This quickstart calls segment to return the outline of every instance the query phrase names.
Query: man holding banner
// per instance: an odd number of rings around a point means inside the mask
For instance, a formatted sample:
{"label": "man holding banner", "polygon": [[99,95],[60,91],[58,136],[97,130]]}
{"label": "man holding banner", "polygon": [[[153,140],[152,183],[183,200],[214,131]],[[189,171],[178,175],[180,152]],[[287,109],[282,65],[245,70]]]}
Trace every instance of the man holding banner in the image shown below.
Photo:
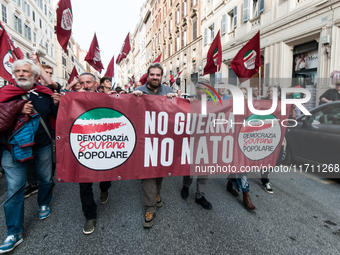
{"label": "man holding banner", "polygon": [[0,253],[8,252],[12,250],[23,241],[24,202],[24,198],[27,170],[29,166],[29,162],[33,160],[34,167],[39,177],[38,204],[40,209],[39,214],[39,219],[42,220],[50,216],[50,204],[52,197],[52,161],[51,132],[53,134],[49,121],[50,116],[55,118],[57,113],[60,98],[60,94],[54,93],[49,89],[33,82],[38,78],[41,69],[30,60],[24,59],[15,61],[12,67],[12,72],[15,76],[16,86],[8,85],[1,89],[0,100],[0,132],[4,132],[6,141],[6,149],[4,150],[1,162],[6,175],[7,185],[7,198],[4,204],[4,208],[7,228],[7,238],[0,247]]}
{"label": "man holding banner", "polygon": [[[80,183],[80,196],[82,205],[82,209],[86,218],[86,221],[83,229],[83,233],[88,235],[94,232],[96,226],[97,210],[97,206],[94,200],[93,195],[93,191],[92,189],[93,183]],[[88,92],[96,92],[97,87],[97,83],[96,78],[92,73],[84,73],[79,76],[79,81],[81,86]],[[108,190],[111,186],[110,180],[105,182],[100,182],[100,186],[101,192],[100,201],[103,205],[108,201],[109,195]]]}
{"label": "man holding banner", "polygon": [[[160,196],[160,193],[163,177],[147,179],[142,179],[142,185],[143,195],[145,203],[146,212],[145,217],[143,224],[143,228],[151,228],[155,217],[156,207],[158,208],[162,206],[163,202]],[[152,63],[149,67],[147,71],[147,83],[140,87],[136,88],[133,94],[137,96],[142,96],[143,94],[152,95],[158,95],[163,96],[165,95],[169,98],[175,97],[176,95],[170,87],[162,85],[163,67],[158,63]]]}
{"label": "man holding banner", "polygon": [[[210,202],[206,200],[205,196],[205,191],[207,184],[208,180],[208,176],[206,175],[202,175],[204,176],[198,176],[197,179],[196,197],[195,201],[196,203],[201,205],[204,209],[211,210],[212,206]],[[206,85],[210,85],[210,81],[206,79],[202,79],[197,81],[196,88],[196,95],[195,100],[197,100],[201,101],[202,99],[202,94],[206,94],[207,89]],[[192,183],[193,177],[191,176],[183,176],[183,186],[181,192],[181,196],[184,200],[185,199],[189,196],[189,188]]]}

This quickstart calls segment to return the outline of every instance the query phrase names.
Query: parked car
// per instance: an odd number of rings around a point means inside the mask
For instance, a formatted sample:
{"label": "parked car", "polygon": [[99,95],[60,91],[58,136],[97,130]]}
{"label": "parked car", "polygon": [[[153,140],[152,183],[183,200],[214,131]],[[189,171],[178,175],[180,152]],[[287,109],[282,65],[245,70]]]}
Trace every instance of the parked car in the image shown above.
{"label": "parked car", "polygon": [[315,108],[310,111],[312,115],[309,116],[303,115],[297,118],[297,126],[295,127],[287,128],[285,136],[287,145],[283,154],[283,164],[289,164],[294,161],[311,164],[316,164],[320,165],[325,164],[340,164],[340,159],[339,155],[340,151],[340,101],[336,101],[330,103],[324,104]]}

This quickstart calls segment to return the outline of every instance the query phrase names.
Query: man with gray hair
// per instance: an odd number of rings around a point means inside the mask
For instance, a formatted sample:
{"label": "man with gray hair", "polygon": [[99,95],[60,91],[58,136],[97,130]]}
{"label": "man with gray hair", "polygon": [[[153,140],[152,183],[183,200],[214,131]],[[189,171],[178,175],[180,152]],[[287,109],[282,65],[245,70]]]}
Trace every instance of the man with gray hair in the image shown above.
{"label": "man with gray hair", "polygon": [[0,100],[0,132],[4,134],[6,145],[3,153],[1,162],[4,170],[7,182],[7,198],[4,204],[4,208],[7,228],[7,238],[0,247],[0,253],[8,252],[12,250],[23,241],[22,234],[23,230],[24,208],[24,195],[26,180],[26,175],[28,166],[32,161],[39,178],[38,201],[39,209],[39,219],[46,219],[50,214],[50,203],[52,196],[52,153],[51,140],[49,134],[53,137],[54,133],[49,123],[49,116],[56,118],[57,108],[60,98],[60,94],[54,93],[49,89],[34,82],[39,77],[40,69],[31,60],[25,59],[13,62],[12,70],[17,86],[8,85],[1,89]]}

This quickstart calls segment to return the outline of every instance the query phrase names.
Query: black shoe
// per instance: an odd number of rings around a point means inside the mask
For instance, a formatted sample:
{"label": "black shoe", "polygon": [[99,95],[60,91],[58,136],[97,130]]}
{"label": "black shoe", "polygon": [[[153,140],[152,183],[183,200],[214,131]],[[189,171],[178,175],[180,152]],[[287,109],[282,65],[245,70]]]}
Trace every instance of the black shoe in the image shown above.
{"label": "black shoe", "polygon": [[38,185],[29,184],[25,189],[25,198],[27,198],[34,194],[38,192]]}
{"label": "black shoe", "polygon": [[212,206],[210,202],[209,203],[203,195],[200,199],[197,199],[196,197],[195,201],[196,203],[201,205],[204,209],[211,210],[212,208]]}
{"label": "black shoe", "polygon": [[184,200],[185,199],[189,196],[189,188],[188,188],[184,186],[183,186],[181,190],[181,196]]}

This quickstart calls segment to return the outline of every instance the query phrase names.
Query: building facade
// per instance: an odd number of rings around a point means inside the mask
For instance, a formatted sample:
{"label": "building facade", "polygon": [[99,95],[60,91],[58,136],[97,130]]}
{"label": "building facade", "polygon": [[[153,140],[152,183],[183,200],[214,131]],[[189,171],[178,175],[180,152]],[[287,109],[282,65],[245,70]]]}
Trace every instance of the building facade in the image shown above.
{"label": "building facade", "polygon": [[[203,47],[204,65],[209,47],[216,33],[220,30],[223,53],[223,64],[220,72],[214,78],[222,77],[227,78],[229,83],[236,85],[236,77],[230,66],[232,60],[240,49],[260,30],[261,36],[261,80],[244,82],[243,86],[258,86],[260,81],[262,94],[264,95],[269,85],[278,84],[284,87],[288,87],[292,85],[298,85],[311,91],[312,97],[308,105],[308,109],[318,105],[318,99],[321,94],[332,86],[331,74],[335,70],[340,70],[340,64],[337,56],[340,46],[337,42],[340,35],[340,1],[304,0],[282,0],[278,1],[252,0],[234,0],[230,1],[216,0],[203,0],[202,19]],[[259,78],[258,74],[253,77]]]}
{"label": "building facade", "polygon": [[[54,8],[52,0],[1,0],[1,21],[7,32],[13,39],[27,58],[31,53],[36,51],[42,64],[48,64],[55,70],[56,66],[55,52],[56,42],[54,31]],[[1,77],[0,84],[4,86],[4,81]],[[56,78],[55,71],[53,78],[54,80]]]}
{"label": "building facade", "polygon": [[[201,18],[200,10],[202,4],[197,0],[146,0],[141,9],[141,17],[132,36],[133,44],[130,59],[126,59],[121,62],[119,66],[119,78],[122,83],[125,83],[124,77],[133,75],[138,80],[146,71],[148,66],[162,53],[161,62],[164,68],[163,81],[169,81],[171,76],[174,76],[181,71],[184,70],[174,86],[175,90],[180,89],[184,92],[189,93],[193,93],[193,86],[191,86],[191,80],[196,80],[202,73],[202,51]],[[130,69],[130,74],[125,72]]]}

